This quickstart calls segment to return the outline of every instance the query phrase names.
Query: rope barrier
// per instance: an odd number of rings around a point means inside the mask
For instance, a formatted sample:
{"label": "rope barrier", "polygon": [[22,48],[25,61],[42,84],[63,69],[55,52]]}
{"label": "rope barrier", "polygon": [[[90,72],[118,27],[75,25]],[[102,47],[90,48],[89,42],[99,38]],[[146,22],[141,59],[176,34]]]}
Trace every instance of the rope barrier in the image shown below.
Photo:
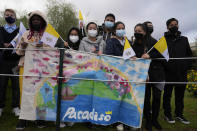
{"label": "rope barrier", "polygon": [[[123,81],[111,80],[107,80],[91,79],[81,78],[65,77],[50,76],[46,76],[30,75],[24,75],[8,74],[0,74],[0,76],[6,76],[19,77],[23,76],[24,77],[34,77],[45,78],[49,78],[66,79],[83,80],[91,81],[95,81],[110,82],[127,82],[139,84],[147,84],[145,83],[152,84],[157,84],[161,83],[168,84],[197,84],[197,82],[148,82],[132,81]],[[39,49],[41,48],[37,49],[26,49],[10,48],[0,48],[0,50],[18,50],[35,51],[55,51],[65,49],[66,52],[68,52],[72,50],[72,51],[81,53],[88,54],[96,55],[96,54],[88,52],[76,51],[71,49],[59,48],[53,48]],[[196,59],[197,59],[197,57],[187,57],[185,58],[168,58],[173,60],[175,59],[176,60]],[[114,56],[102,54],[101,56],[108,56],[118,58],[123,58],[119,56]],[[161,60],[166,58],[153,58],[150,60]],[[143,58],[137,58],[138,60]]]}
{"label": "rope barrier", "polygon": [[64,77],[50,76],[46,76],[30,75],[24,75],[8,74],[0,74],[0,76],[5,76],[20,77],[31,77],[46,78],[50,78],[65,79],[70,79],[79,80],[94,81],[109,82],[124,82],[128,83],[127,82],[131,83],[142,84],[147,84],[145,83],[152,84],[161,84],[159,83],[166,84],[197,84],[197,82],[154,82],[138,81],[125,81],[109,80],[93,79],[82,78],[70,77]]}

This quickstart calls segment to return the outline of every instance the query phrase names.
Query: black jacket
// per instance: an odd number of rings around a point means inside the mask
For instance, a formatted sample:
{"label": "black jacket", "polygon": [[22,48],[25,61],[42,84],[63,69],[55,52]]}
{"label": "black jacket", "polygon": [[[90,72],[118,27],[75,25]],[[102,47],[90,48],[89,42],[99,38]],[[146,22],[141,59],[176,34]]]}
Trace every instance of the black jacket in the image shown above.
{"label": "black jacket", "polygon": [[[155,58],[163,58],[163,57],[154,47],[149,53],[150,58],[154,60],[151,61],[149,69],[149,79],[151,82],[155,82],[164,81],[165,79],[164,69],[163,64],[165,60],[157,59],[153,59]],[[134,52],[135,50],[136,56],[136,57],[141,58],[141,56],[152,48],[157,42],[158,41],[153,38],[154,37],[148,36],[150,37],[146,37],[142,44],[140,44],[136,41],[134,41],[134,44],[132,45]]]}
{"label": "black jacket", "polygon": [[[0,33],[1,37],[0,40],[1,38],[0,43],[0,48],[5,48],[4,45],[4,43],[10,43],[15,37],[19,31],[19,28],[18,28],[14,31],[12,33],[8,33],[4,28],[5,27],[0,27]],[[2,56],[2,61],[8,61],[12,63],[18,61],[20,57],[21,56],[19,56],[15,53],[11,53],[14,51],[12,50],[1,50]],[[13,48],[12,44],[11,46],[7,47],[9,48]]]}
{"label": "black jacket", "polygon": [[[192,57],[192,53],[187,37],[181,36],[181,32],[178,32],[177,35],[174,35],[169,32],[165,32],[164,35],[165,36],[168,47],[169,57],[172,58],[181,58]],[[165,62],[165,67],[166,81],[173,82],[182,82],[187,81],[187,71],[192,65],[192,60],[181,59],[177,60],[172,60],[172,59],[167,62]]]}

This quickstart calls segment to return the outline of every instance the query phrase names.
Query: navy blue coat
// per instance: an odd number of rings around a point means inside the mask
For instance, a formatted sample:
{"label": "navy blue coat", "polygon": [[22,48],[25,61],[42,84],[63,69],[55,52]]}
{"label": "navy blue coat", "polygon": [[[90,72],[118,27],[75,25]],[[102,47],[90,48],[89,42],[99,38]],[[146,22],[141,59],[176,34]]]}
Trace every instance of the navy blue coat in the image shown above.
{"label": "navy blue coat", "polygon": [[122,46],[119,40],[115,38],[111,38],[111,39],[107,41],[106,50],[105,49],[105,54],[109,55],[118,56],[122,56],[123,54],[124,46]]}

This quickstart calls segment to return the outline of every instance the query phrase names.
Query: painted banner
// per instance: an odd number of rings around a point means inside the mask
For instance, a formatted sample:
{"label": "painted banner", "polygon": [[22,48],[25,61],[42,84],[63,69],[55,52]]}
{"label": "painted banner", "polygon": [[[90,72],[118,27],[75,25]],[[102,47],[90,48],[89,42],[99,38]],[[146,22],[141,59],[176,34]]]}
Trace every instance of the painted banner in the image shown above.
{"label": "painted banner", "polygon": [[[139,59],[134,61],[130,60],[125,60],[121,58],[106,56],[100,56],[73,51],[66,51],[64,57],[63,72],[65,79],[63,79],[62,97],[61,106],[61,121],[68,122],[91,122],[96,124],[107,125],[118,122],[121,122],[127,125],[138,128],[141,127],[143,112],[145,88],[145,83],[134,83],[130,81],[139,82],[146,82],[147,74],[149,68],[150,60]],[[57,93],[57,80],[59,65],[59,51],[27,51],[25,57],[24,75],[23,84],[22,102],[21,109],[20,119],[33,120],[43,120],[56,121],[56,103],[58,94]]]}

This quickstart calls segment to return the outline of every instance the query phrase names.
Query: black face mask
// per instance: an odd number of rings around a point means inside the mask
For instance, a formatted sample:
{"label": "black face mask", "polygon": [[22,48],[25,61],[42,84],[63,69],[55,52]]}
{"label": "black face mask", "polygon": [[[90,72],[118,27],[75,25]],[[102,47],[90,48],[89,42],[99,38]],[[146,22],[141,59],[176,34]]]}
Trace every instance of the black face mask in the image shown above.
{"label": "black face mask", "polygon": [[176,26],[172,26],[174,27],[169,28],[169,31],[173,34],[174,34],[178,31],[178,27]]}
{"label": "black face mask", "polygon": [[40,25],[33,25],[32,23],[32,29],[35,31],[40,31],[41,28]]}
{"label": "black face mask", "polygon": [[151,35],[153,31],[153,27],[148,27],[148,31]]}
{"label": "black face mask", "polygon": [[16,19],[11,17],[11,16],[7,17],[6,16],[5,21],[9,24],[13,24],[16,20]]}
{"label": "black face mask", "polygon": [[134,33],[135,38],[138,39],[143,39],[143,34],[141,33]]}

